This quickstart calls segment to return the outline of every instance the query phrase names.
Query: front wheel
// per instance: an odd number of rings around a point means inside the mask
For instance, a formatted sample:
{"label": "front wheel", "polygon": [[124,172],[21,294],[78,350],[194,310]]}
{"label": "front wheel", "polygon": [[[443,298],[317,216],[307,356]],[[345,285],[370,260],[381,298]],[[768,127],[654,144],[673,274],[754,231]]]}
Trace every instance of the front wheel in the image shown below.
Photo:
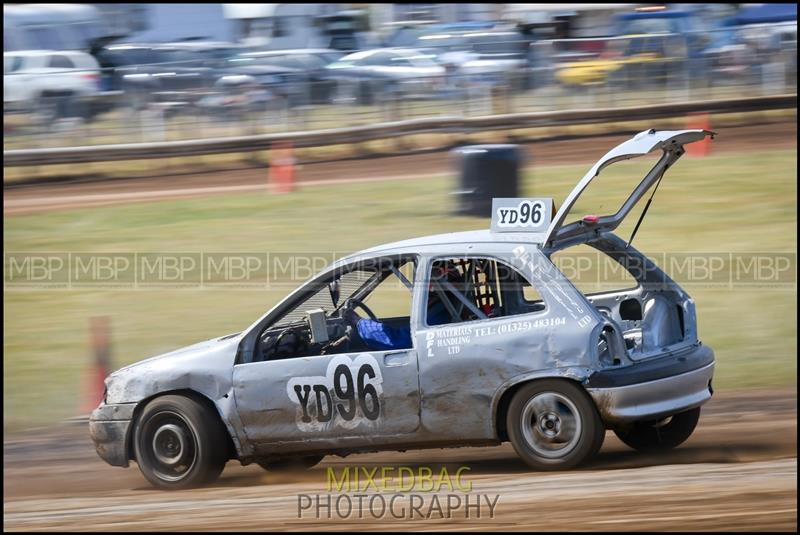
{"label": "front wheel", "polygon": [[604,425],[592,401],[580,386],[561,380],[542,380],[523,386],[514,396],[507,413],[507,428],[509,437],[516,452],[528,465],[539,470],[555,470],[571,468],[593,457],[600,450],[605,434]]}
{"label": "front wheel", "polygon": [[626,428],[614,430],[618,438],[628,446],[641,452],[665,451],[676,447],[684,442],[691,436],[699,420],[700,408],[699,407],[657,421],[637,422]]}
{"label": "front wheel", "polygon": [[134,446],[135,458],[143,475],[154,486],[165,489],[178,489],[196,486],[212,482],[218,478],[227,460],[226,432],[216,413],[209,407],[187,397],[170,395],[154,399],[146,406],[137,422],[134,433]]}
{"label": "front wheel", "polygon": [[313,455],[311,456],[297,457],[274,460],[258,460],[257,464],[266,470],[273,472],[286,472],[307,470],[315,466],[323,460],[324,456],[320,455]]}

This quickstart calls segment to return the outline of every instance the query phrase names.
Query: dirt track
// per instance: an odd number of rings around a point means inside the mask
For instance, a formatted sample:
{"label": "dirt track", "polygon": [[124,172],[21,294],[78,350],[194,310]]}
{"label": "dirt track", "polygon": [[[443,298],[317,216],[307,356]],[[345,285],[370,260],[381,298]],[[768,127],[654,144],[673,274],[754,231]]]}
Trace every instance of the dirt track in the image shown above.
{"label": "dirt track", "polygon": [[[233,171],[97,181],[74,181],[58,184],[4,186],[4,216],[60,209],[148,201],[170,198],[184,198],[225,193],[236,193],[265,190],[267,173],[265,169],[244,169]],[[308,186],[335,181],[382,180],[414,178],[424,175],[453,173],[453,163],[448,152],[431,153],[351,160],[303,165],[298,172],[298,180]],[[592,163],[610,148],[631,136],[627,135],[609,135],[559,141],[544,141],[524,144],[528,165],[546,165]],[[719,128],[719,135],[713,143],[713,151],[721,153],[786,148],[797,148],[797,123],[788,121],[772,124]]]}
{"label": "dirt track", "polygon": [[[232,460],[218,483],[210,488],[166,493],[150,489],[134,464],[127,470],[107,466],[94,455],[85,426],[69,426],[6,437],[4,444],[4,529],[9,530],[155,530],[380,529],[384,530],[435,529],[472,530],[476,529],[579,530],[795,530],[797,525],[797,429],[796,390],[718,394],[704,409],[698,430],[686,444],[664,455],[642,455],[627,449],[609,432],[603,450],[591,464],[579,470],[560,473],[530,473],[509,446],[359,455],[346,458],[328,457],[321,465],[305,473],[271,474],[254,465],[242,467]],[[491,519],[484,504],[481,519],[474,508],[469,520],[462,509],[434,511],[428,519],[396,520],[387,512],[381,522],[373,519],[381,510],[365,507],[360,520],[355,509],[349,520],[329,520],[323,507],[318,519],[312,507],[298,519],[298,494],[332,496],[334,517],[338,491],[328,492],[326,474],[330,466],[340,472],[346,466],[384,467],[430,466],[435,474],[445,465],[452,475],[460,465],[471,467],[464,479],[472,483],[471,499],[498,499]],[[444,505],[448,493],[464,498],[466,493],[444,487],[439,494]],[[429,514],[432,495],[424,492],[422,514]],[[400,499],[396,511],[399,516],[404,503],[409,515],[408,501]],[[382,493],[387,502],[395,493]]]}

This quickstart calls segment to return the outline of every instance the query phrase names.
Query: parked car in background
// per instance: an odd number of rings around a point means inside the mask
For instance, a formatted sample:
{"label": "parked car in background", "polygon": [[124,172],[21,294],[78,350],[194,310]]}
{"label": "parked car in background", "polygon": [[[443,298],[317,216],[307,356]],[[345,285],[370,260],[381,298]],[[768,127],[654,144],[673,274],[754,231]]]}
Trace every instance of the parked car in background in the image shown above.
{"label": "parked car in background", "polygon": [[608,82],[617,83],[622,86],[637,87],[661,83],[666,75],[680,70],[686,63],[684,38],[677,34],[667,33],[663,34],[625,36],[604,40],[602,49],[599,54],[587,54],[582,57],[578,56],[575,61],[565,61],[556,66],[555,79],[564,86],[570,87],[599,85]]}
{"label": "parked car in background", "polygon": [[[228,59],[225,77],[237,74],[252,75],[258,80],[281,93],[291,96],[294,104],[326,103],[330,101],[336,84],[327,77],[326,66],[342,58],[345,54],[337,50],[329,49],[293,49],[277,51],[254,51],[240,54]],[[283,89],[277,86],[283,84]]]}
{"label": "parked car in background", "polygon": [[61,51],[36,50],[8,52],[4,53],[4,110],[11,111],[15,110],[32,111],[45,123],[61,117],[75,117],[90,118],[93,112],[91,100],[100,96],[100,68],[96,60],[89,54],[76,51]]}
{"label": "parked car in background", "polygon": [[[597,47],[594,52],[575,61],[565,62],[557,67],[556,79],[566,86],[580,86],[600,84],[610,81],[620,86],[636,88],[668,83],[672,80],[708,80],[720,63],[726,66],[719,72],[729,74],[733,63],[745,68],[748,62],[743,60],[743,46],[737,40],[736,32],[725,26],[724,19],[702,22],[698,14],[690,10],[665,9],[627,12],[616,16],[615,31],[616,38],[597,40]],[[578,40],[585,44],[592,39]]]}
{"label": "parked car in background", "polygon": [[117,43],[108,45],[96,52],[104,71],[104,87],[124,92],[123,101],[134,109],[141,109],[151,102],[169,103],[180,107],[194,103],[211,90],[219,77],[218,71],[226,66],[226,60],[241,51],[242,47],[227,42],[188,41],[172,43]]}
{"label": "parked car in background", "polygon": [[412,43],[408,46],[434,54],[439,62],[446,66],[456,77],[473,82],[494,84],[507,83],[516,88],[528,88],[532,86],[528,70],[531,65],[531,37],[513,28],[499,29],[492,23],[434,25],[416,29],[413,33],[399,34],[394,38]]}
{"label": "parked car in background", "polygon": [[494,84],[505,83],[516,89],[527,89],[530,85],[526,70],[529,66],[530,40],[519,31],[483,31],[479,32],[470,32],[465,35],[465,44],[468,50],[474,56],[459,65],[458,74]]}
{"label": "parked car in background", "polygon": [[336,83],[335,100],[354,100],[363,104],[370,104],[379,99],[403,97],[433,96],[444,87],[445,68],[434,60],[434,56],[421,50],[400,48],[383,48],[352,53],[326,66],[326,79]]}

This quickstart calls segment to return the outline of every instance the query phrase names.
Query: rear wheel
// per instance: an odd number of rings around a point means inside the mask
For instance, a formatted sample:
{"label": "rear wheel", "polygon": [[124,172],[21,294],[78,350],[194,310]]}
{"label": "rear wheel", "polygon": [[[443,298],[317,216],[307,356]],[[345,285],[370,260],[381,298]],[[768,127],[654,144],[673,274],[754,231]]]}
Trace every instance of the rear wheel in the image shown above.
{"label": "rear wheel", "polygon": [[605,435],[604,425],[592,401],[580,386],[561,380],[542,380],[523,386],[514,396],[507,413],[507,428],[509,437],[516,452],[531,467],[541,470],[554,470],[571,468],[589,459],[599,451]]}
{"label": "rear wheel", "polygon": [[146,406],[136,424],[134,435],[134,448],[135,458],[143,475],[152,485],[165,489],[178,489],[196,486],[215,481],[222,471],[227,460],[227,448],[226,431],[213,409],[192,399],[182,396],[169,395],[154,399]]}
{"label": "rear wheel", "polygon": [[318,455],[310,456],[298,457],[274,460],[260,460],[256,463],[266,470],[273,472],[286,472],[307,470],[313,467],[323,460],[324,456]]}
{"label": "rear wheel", "polygon": [[699,407],[657,421],[637,422],[627,428],[614,430],[618,438],[628,446],[639,451],[647,452],[668,450],[676,447],[684,442],[691,436],[699,420],[700,408]]}
{"label": "rear wheel", "polygon": [[38,123],[47,127],[51,127],[54,122],[65,115],[65,112],[69,107],[70,96],[59,94],[42,94],[36,100],[34,106],[34,116]]}

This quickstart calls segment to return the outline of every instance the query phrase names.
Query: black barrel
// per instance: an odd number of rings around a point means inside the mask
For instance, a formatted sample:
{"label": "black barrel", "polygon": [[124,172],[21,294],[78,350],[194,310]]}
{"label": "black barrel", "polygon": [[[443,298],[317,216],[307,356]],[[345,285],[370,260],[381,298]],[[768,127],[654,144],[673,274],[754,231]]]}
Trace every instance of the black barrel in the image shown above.
{"label": "black barrel", "polygon": [[492,144],[459,147],[453,151],[459,171],[459,180],[458,189],[453,192],[457,200],[456,214],[484,217],[491,217],[492,199],[496,197],[519,197],[519,175],[523,157],[519,146],[510,144]]}

